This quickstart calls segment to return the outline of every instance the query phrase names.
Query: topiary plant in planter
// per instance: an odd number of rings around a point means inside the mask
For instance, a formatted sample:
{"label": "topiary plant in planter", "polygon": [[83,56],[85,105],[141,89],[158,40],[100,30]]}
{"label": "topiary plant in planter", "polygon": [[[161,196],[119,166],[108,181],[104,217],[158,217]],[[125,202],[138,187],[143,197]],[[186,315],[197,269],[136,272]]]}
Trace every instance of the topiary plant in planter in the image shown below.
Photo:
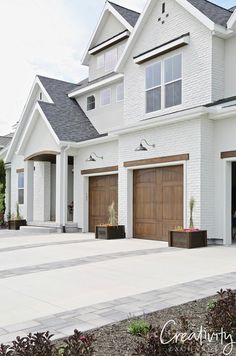
{"label": "topiary plant in planter", "polygon": [[190,213],[189,228],[187,229],[182,228],[184,227],[177,227],[176,229],[172,230],[169,231],[168,241],[169,247],[175,247],[192,249],[193,248],[206,247],[207,245],[207,231],[200,230],[196,228],[194,228],[193,216],[193,212],[195,204],[195,200],[192,196],[189,202]]}
{"label": "topiary plant in planter", "polygon": [[10,219],[8,221],[8,229],[11,230],[19,230],[20,228],[20,226],[25,226],[27,225],[26,221],[20,214],[19,208],[19,204],[17,202],[16,207],[16,214],[12,213]]}
{"label": "topiary plant in planter", "polygon": [[118,225],[117,221],[117,217],[115,209],[115,205],[114,200],[111,205],[108,208],[108,224],[97,225],[96,228],[96,232],[95,237],[98,239],[118,239],[125,238],[125,229],[124,225]]}

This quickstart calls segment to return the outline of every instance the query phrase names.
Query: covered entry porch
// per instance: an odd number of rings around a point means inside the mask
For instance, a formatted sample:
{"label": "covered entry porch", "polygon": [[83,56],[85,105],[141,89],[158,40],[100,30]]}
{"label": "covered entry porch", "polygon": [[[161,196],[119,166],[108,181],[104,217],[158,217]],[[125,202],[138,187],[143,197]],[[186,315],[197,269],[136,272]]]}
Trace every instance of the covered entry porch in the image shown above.
{"label": "covered entry porch", "polygon": [[63,230],[68,223],[73,223],[74,217],[74,211],[73,207],[74,197],[74,179],[73,175],[74,171],[74,157],[68,154],[65,148],[60,151],[42,151],[25,158],[24,169],[25,188],[24,193],[24,198],[25,214],[28,225],[35,226],[57,227]]}

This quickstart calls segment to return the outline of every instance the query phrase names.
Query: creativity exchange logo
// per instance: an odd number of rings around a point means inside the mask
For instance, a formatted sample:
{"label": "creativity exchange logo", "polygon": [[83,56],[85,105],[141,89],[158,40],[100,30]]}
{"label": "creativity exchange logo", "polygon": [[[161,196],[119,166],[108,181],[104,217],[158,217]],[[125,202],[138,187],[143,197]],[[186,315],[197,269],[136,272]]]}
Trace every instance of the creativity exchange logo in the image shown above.
{"label": "creativity exchange logo", "polygon": [[216,349],[218,344],[222,346],[222,354],[226,356],[231,355],[233,351],[236,344],[233,339],[232,335],[226,332],[221,327],[221,331],[217,333],[207,331],[202,325],[198,330],[194,332],[180,332],[176,331],[174,335],[169,336],[167,332],[171,326],[175,326],[178,324],[173,320],[169,320],[163,327],[160,334],[160,342],[164,345],[182,345],[183,349],[185,343],[194,340],[199,343],[206,353],[212,344]]}

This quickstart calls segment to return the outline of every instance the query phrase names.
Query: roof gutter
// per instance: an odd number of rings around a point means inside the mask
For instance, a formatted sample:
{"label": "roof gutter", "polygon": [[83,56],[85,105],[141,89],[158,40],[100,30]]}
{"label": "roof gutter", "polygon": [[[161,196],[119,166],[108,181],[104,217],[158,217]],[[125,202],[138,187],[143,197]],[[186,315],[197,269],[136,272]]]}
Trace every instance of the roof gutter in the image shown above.
{"label": "roof gutter", "polygon": [[64,147],[66,145],[70,146],[70,148],[81,148],[90,146],[94,145],[99,144],[110,142],[118,140],[118,137],[114,135],[110,135],[102,137],[80,142],[71,142],[61,141],[60,143],[60,147]]}

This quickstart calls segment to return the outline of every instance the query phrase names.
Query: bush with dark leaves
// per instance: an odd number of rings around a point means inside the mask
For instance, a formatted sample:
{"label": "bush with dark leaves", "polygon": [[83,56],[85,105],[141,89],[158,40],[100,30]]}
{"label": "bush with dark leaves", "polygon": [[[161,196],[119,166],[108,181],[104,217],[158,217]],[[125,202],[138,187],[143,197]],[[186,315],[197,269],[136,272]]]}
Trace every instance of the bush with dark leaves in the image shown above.
{"label": "bush with dark leaves", "polygon": [[[189,340],[181,341],[181,338],[176,338],[178,331],[169,325],[165,327],[165,332],[163,336],[162,332],[162,328],[159,326],[151,329],[151,330],[142,340],[138,345],[135,350],[132,356],[183,356],[202,355],[202,348],[198,342],[194,338]],[[180,326],[181,332],[185,332],[189,335],[193,331],[189,329],[188,324],[186,319],[182,317],[180,320]]]}
{"label": "bush with dark leaves", "polygon": [[58,348],[53,344],[52,339],[53,335],[48,332],[44,333],[40,333],[30,334],[26,337],[17,337],[15,341],[13,341],[12,345],[0,345],[0,356],[92,356],[93,352],[92,343],[94,340],[93,336],[88,336],[83,334],[76,330],[75,329],[74,335],[63,341],[65,346]]}
{"label": "bush with dark leaves", "polygon": [[206,322],[209,329],[214,332],[221,332],[222,328],[226,333],[230,333],[232,336],[236,337],[236,292],[230,289],[226,290],[221,289],[218,293],[218,298],[208,305],[206,317]]}

